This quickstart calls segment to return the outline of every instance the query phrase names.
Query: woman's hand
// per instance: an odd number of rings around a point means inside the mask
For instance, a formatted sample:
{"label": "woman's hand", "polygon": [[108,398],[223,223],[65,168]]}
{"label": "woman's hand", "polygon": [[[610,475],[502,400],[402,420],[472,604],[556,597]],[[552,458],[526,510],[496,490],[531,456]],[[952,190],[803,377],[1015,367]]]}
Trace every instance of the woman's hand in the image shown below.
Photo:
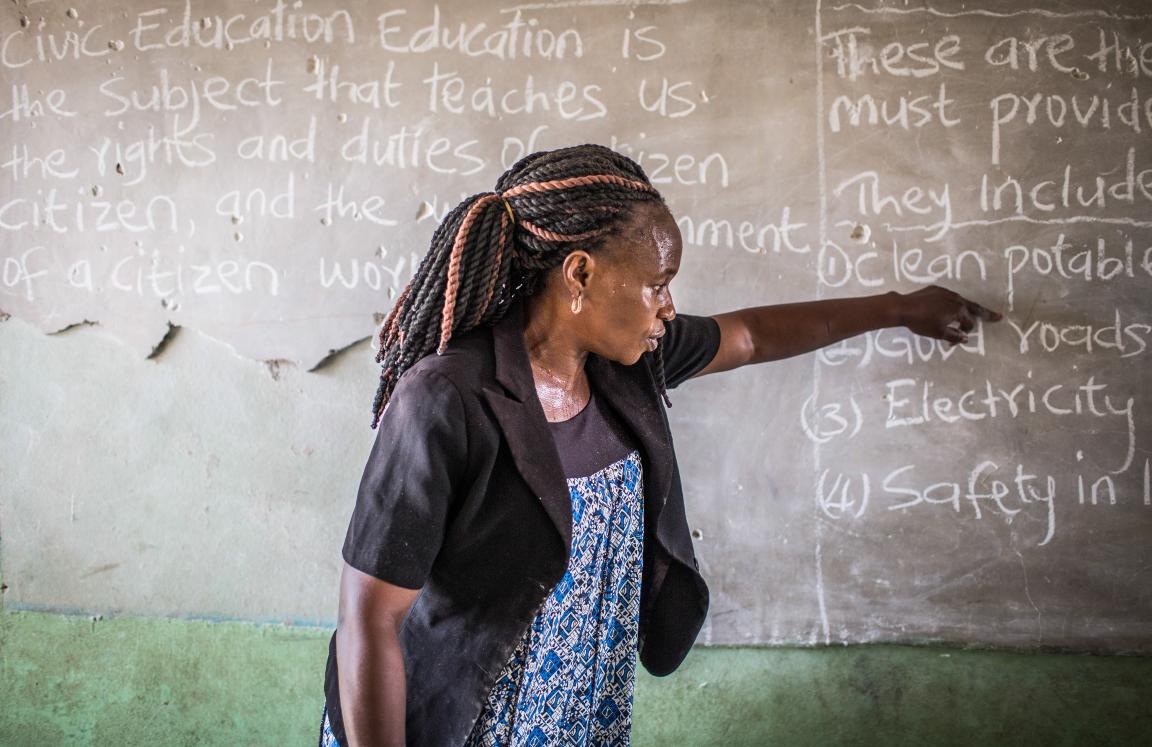
{"label": "woman's hand", "polygon": [[968,342],[968,334],[976,326],[977,320],[994,322],[1002,319],[1002,315],[964,298],[955,292],[939,286],[933,285],[908,294],[901,294],[897,305],[900,324],[918,335],[944,340],[954,345]]}

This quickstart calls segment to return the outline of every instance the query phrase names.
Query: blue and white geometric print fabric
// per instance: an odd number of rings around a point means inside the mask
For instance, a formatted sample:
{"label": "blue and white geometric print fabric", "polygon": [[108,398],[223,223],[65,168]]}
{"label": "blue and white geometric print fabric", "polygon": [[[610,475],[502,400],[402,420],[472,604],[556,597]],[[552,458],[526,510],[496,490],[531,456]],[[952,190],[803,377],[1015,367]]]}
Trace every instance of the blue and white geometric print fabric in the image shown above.
{"label": "blue and white geometric print fabric", "polygon": [[324,708],[320,735],[318,747],[341,747],[332,730],[326,707]]}
{"label": "blue and white geometric print fabric", "polygon": [[468,741],[466,747],[537,747],[563,745],[629,745],[635,676],[643,555],[643,481],[639,451],[634,451],[626,457],[587,477],[568,479],[573,515],[573,542],[567,571],[546,599],[498,677]]}

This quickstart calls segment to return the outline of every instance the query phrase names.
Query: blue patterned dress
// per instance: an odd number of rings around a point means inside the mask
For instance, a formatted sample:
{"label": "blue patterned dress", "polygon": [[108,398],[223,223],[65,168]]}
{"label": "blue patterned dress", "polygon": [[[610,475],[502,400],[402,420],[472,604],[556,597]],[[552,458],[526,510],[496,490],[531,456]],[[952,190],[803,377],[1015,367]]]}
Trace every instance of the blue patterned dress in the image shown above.
{"label": "blue patterned dress", "polygon": [[568,478],[573,517],[572,550],[566,574],[552,590],[497,679],[467,743],[467,747],[570,745],[628,745],[630,736],[643,557],[643,483],[640,454],[633,450],[628,456],[585,478]]}

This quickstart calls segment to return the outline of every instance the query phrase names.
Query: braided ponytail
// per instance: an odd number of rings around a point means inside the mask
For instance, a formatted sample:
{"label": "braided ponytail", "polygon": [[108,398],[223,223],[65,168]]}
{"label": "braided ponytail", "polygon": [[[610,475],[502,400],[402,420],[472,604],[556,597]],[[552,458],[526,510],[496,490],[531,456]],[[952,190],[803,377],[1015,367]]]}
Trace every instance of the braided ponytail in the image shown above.
{"label": "braided ponytail", "polygon": [[[453,336],[501,319],[515,299],[535,293],[547,271],[562,263],[577,241],[582,249],[594,250],[622,227],[638,202],[664,202],[637,163],[601,145],[583,145],[527,155],[499,178],[495,191],[476,194],[459,203],[440,223],[433,235],[428,252],[377,333],[377,361],[382,366],[380,382],[372,405],[374,429],[401,375],[420,359],[434,351],[442,353]],[[668,402],[659,347],[655,354],[656,373],[662,396]]]}

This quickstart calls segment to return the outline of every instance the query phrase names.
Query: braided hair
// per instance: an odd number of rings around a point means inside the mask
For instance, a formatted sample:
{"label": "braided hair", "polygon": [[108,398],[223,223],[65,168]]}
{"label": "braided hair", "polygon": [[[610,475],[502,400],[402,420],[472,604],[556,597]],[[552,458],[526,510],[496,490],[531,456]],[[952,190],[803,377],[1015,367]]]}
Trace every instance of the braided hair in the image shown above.
{"label": "braided hair", "polygon": [[[502,319],[514,300],[537,292],[547,271],[559,265],[575,247],[593,251],[622,229],[638,202],[665,204],[637,163],[603,146],[588,144],[534,153],[521,159],[499,178],[494,192],[483,192],[467,198],[446,215],[434,232],[428,252],[376,335],[381,376],[373,404],[372,428],[376,428],[400,376],[420,359],[434,351],[442,354],[453,336]],[[668,405],[660,348],[654,354],[655,372],[662,397]]]}

